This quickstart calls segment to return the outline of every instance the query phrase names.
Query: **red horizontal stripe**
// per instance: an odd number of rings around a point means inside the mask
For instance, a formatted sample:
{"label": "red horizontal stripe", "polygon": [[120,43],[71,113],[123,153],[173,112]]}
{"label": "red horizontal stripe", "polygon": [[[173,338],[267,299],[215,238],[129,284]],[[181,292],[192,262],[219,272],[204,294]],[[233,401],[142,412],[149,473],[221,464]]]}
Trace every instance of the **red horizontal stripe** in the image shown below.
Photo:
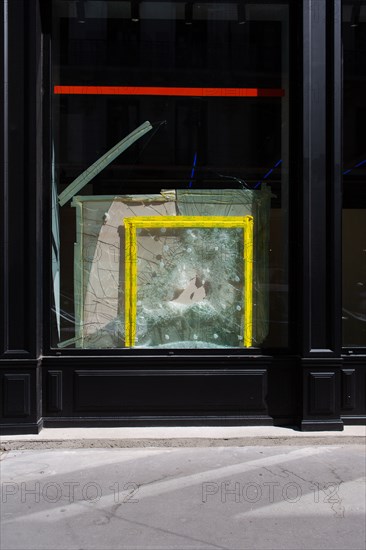
{"label": "red horizontal stripe", "polygon": [[56,85],[54,88],[54,94],[64,94],[69,95],[73,94],[84,95],[125,95],[186,96],[211,97],[284,97],[284,89],[250,88],[229,88],[169,87],[112,86],[64,86]]}

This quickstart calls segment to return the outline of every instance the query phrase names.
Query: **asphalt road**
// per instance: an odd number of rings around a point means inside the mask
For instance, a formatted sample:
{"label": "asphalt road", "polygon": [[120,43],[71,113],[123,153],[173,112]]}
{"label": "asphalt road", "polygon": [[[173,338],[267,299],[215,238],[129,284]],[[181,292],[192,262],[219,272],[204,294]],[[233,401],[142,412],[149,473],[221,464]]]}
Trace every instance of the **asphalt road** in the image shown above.
{"label": "asphalt road", "polygon": [[279,549],[283,550],[350,549],[365,550],[365,515],[365,446],[361,444],[344,444],[334,445],[298,446],[293,445],[191,448],[144,448],[13,450],[2,453],[0,465],[1,495],[0,550],[41,550],[180,549]]}

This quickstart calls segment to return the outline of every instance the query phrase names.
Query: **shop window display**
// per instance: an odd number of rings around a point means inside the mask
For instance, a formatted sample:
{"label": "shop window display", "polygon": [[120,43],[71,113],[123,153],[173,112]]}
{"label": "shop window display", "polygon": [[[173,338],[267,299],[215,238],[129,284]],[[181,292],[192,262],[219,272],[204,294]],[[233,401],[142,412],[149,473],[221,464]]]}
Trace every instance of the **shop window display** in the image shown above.
{"label": "shop window display", "polygon": [[[53,0],[53,88],[52,253],[53,269],[52,346],[58,349],[115,349],[148,348],[163,349],[230,348],[242,349],[287,345],[288,273],[289,81],[289,2],[246,2],[244,21],[236,3],[220,2],[193,3],[192,21],[187,22],[184,2],[139,2],[139,18],[131,18],[131,2],[92,0],[83,3],[84,15],[73,1]],[[131,257],[138,267],[131,271]]]}

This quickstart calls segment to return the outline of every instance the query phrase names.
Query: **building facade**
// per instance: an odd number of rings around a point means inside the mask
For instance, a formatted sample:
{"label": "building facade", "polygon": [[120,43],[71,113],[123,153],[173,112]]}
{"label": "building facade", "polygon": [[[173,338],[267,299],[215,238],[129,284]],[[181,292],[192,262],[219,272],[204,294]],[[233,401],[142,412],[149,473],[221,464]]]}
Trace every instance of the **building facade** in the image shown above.
{"label": "building facade", "polygon": [[3,433],[38,433],[43,427],[181,425],[293,425],[305,430],[342,430],[345,424],[366,423],[366,141],[364,134],[366,70],[366,0],[215,0],[202,2],[95,0],[4,0],[1,10],[1,193],[1,275],[0,424]]}

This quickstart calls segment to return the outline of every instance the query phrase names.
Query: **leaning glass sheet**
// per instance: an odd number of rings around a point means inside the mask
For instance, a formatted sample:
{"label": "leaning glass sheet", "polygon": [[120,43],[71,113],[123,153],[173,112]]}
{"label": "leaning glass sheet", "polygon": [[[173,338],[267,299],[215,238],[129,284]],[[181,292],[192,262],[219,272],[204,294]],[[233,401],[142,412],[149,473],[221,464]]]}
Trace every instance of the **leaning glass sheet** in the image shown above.
{"label": "leaning glass sheet", "polygon": [[72,203],[76,210],[76,237],[74,263],[75,338],[59,344],[60,348],[71,344],[81,348],[124,348],[124,291],[125,285],[124,276],[125,272],[124,263],[124,227],[123,220],[132,216],[163,216],[176,214],[175,194],[168,194],[117,196],[75,196]]}
{"label": "leaning glass sheet", "polygon": [[258,346],[264,341],[268,333],[269,323],[269,273],[268,264],[270,216],[270,207],[272,194],[270,189],[263,183],[259,189],[217,189],[213,190],[203,189],[182,189],[176,191],[178,215],[187,216],[241,216],[250,215],[254,217],[253,287],[253,346]]}
{"label": "leaning glass sheet", "polygon": [[138,217],[125,219],[126,235],[125,344],[129,347],[195,348],[248,347],[252,345],[253,234],[253,218],[249,216],[242,217],[220,216],[167,216],[163,217]]}

